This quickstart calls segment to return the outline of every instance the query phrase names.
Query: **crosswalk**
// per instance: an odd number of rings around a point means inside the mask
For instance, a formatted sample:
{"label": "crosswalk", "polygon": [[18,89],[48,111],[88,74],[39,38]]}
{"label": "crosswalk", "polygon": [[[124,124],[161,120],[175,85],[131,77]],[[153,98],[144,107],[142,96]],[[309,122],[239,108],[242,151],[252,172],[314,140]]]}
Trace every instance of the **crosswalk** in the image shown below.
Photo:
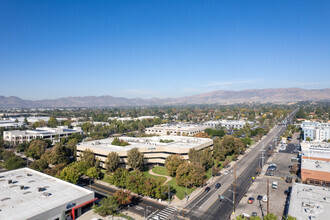
{"label": "crosswalk", "polygon": [[159,220],[163,220],[170,219],[171,215],[178,209],[175,207],[171,207],[169,206],[164,209],[155,213],[147,219]]}

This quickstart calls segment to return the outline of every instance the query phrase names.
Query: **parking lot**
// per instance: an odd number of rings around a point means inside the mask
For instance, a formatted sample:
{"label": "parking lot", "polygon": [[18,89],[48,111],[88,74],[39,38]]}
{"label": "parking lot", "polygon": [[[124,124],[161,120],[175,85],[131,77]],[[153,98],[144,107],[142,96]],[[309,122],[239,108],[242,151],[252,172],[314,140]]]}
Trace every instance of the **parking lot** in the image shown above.
{"label": "parking lot", "polygon": [[[291,158],[297,155],[294,151],[296,147],[298,142],[296,138],[297,135],[294,135],[292,142],[288,144],[285,150],[277,152],[273,156],[269,158],[266,164],[263,168],[263,172],[259,175],[251,186],[246,194],[240,202],[236,209],[236,211],[232,218],[233,219],[237,216],[243,213],[250,215],[254,212],[259,216],[267,215],[267,202],[263,202],[262,200],[257,200],[258,195],[262,196],[267,195],[267,179],[269,179],[269,213],[273,213],[278,216],[282,216],[285,206],[287,196],[285,192],[293,183],[286,183],[284,179],[288,176],[296,177],[291,175],[289,171],[290,171],[290,166],[297,162],[291,162]],[[265,173],[269,171],[267,171],[269,164],[276,164],[278,168],[274,171],[270,171],[274,175],[272,176],[266,176]],[[272,184],[275,180],[278,186],[276,190],[272,188]],[[254,201],[252,204],[248,204],[249,197],[253,197]]]}

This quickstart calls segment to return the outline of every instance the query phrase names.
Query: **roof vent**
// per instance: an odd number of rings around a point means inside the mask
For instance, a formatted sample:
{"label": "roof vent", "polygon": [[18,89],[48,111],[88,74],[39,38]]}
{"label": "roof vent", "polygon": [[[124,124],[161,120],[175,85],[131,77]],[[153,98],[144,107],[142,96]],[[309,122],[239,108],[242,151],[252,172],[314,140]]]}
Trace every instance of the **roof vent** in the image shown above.
{"label": "roof vent", "polygon": [[8,180],[8,184],[11,184],[12,182],[12,180]]}
{"label": "roof vent", "polygon": [[37,192],[41,192],[45,190],[43,187],[38,187],[37,190]]}
{"label": "roof vent", "polygon": [[26,187],[23,185],[21,185],[20,188],[22,190]]}
{"label": "roof vent", "polygon": [[45,192],[44,191],[42,195],[45,197],[47,197],[51,195],[51,193]]}
{"label": "roof vent", "polygon": [[32,176],[32,174],[28,173],[27,176]]}

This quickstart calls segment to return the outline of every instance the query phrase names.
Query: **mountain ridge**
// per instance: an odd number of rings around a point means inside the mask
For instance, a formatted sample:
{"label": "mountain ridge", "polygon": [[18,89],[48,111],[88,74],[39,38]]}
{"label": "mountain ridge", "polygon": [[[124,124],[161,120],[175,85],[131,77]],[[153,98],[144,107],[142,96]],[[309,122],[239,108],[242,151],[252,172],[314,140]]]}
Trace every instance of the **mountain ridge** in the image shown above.
{"label": "mountain ridge", "polygon": [[269,89],[250,89],[238,91],[230,90],[217,90],[200,94],[175,98],[152,98],[148,99],[138,98],[115,97],[110,95],[94,96],[79,96],[75,97],[71,96],[67,97],[53,99],[31,100],[25,100],[15,96],[6,97],[0,94],[0,107],[3,108],[36,107],[110,107],[133,106],[170,105],[201,104],[222,104],[222,105],[238,103],[271,103],[282,104],[301,101],[319,101],[323,100],[330,101],[330,88],[322,89],[312,89],[310,90],[298,88],[279,88],[277,89],[271,88]]}

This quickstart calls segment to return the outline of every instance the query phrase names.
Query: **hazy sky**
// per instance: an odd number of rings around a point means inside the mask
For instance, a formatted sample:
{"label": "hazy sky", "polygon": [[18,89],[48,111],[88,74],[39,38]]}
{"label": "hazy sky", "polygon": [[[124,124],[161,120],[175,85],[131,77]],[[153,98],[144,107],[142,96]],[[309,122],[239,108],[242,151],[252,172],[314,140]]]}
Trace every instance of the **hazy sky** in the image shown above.
{"label": "hazy sky", "polygon": [[0,95],[34,99],[95,95],[110,95],[130,98],[135,97],[147,98],[154,97],[177,97],[195,94],[221,89],[232,90],[297,87],[309,89],[330,88],[330,1],[326,0],[275,0],[269,1],[239,0],[185,0],[159,0],[73,1],[0,0]]}

